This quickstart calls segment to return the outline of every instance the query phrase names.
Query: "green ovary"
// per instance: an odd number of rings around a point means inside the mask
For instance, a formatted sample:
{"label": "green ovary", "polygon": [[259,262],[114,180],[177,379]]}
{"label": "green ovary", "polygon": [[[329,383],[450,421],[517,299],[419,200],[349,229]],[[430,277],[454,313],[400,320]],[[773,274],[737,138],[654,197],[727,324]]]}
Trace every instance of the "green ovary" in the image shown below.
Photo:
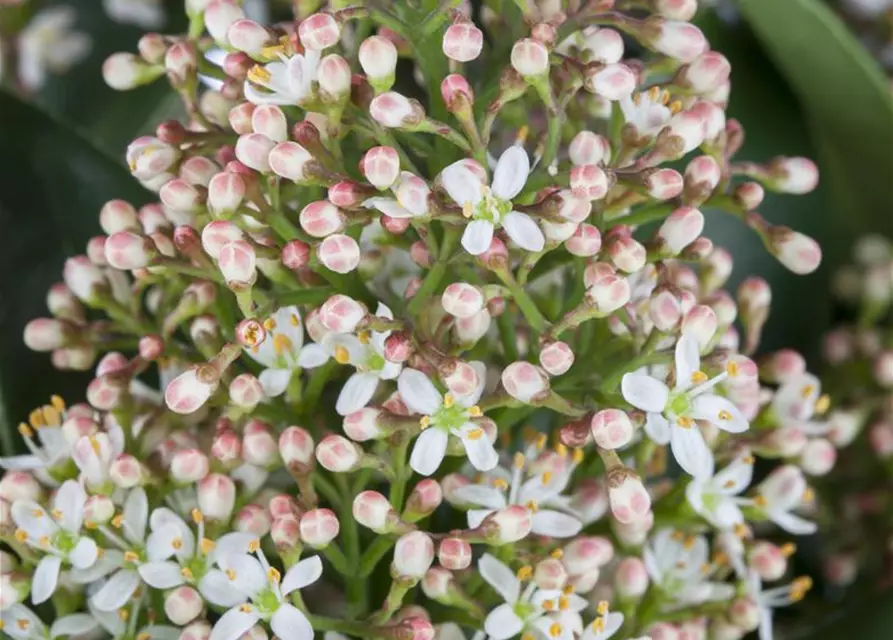
{"label": "green ovary", "polygon": [[281,602],[276,593],[271,589],[267,588],[262,590],[255,595],[252,599],[253,604],[257,611],[263,616],[270,616],[280,607]]}
{"label": "green ovary", "polygon": [[450,430],[458,429],[468,422],[469,414],[467,408],[454,404],[448,407],[444,405],[436,412],[431,417],[431,426],[435,426],[449,431]]}
{"label": "green ovary", "polygon": [[474,220],[481,220],[489,222],[495,225],[499,225],[504,217],[512,210],[512,203],[501,199],[494,196],[488,187],[481,199],[474,207],[473,216]]}
{"label": "green ovary", "polygon": [[669,401],[668,406],[671,413],[677,416],[689,416],[691,413],[692,404],[688,395],[683,393],[673,397],[672,395]]}
{"label": "green ovary", "polygon": [[52,540],[52,546],[63,554],[68,555],[74,550],[78,542],[78,538],[76,535],[64,530],[60,529],[54,536]]}

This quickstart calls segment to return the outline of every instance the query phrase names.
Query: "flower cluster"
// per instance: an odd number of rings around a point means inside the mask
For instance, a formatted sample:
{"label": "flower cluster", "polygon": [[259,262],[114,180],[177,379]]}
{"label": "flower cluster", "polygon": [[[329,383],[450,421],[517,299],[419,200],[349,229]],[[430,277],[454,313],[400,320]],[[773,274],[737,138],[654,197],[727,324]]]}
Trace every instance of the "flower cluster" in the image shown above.
{"label": "flower cluster", "polygon": [[[29,454],[0,459],[0,535],[10,550],[0,555],[2,629],[18,640],[100,632],[118,638],[310,640],[315,631],[392,640],[447,638],[564,640],[738,638],[757,628],[770,639],[773,609],[802,599],[811,580],[789,576],[790,537],[815,531],[808,477],[828,472],[843,441],[828,434],[825,397],[797,354],[784,351],[753,361],[772,300],[766,281],[746,278],[734,295],[724,290],[733,258],[703,235],[706,210],[728,212],[759,235],[769,252],[796,274],[814,271],[822,255],[813,239],[765,220],[757,211],[767,190],[798,195],[817,185],[817,170],[808,159],[779,157],[762,164],[735,160],[745,131],[725,114],[731,67],[691,22],[696,1],[654,0],[624,12],[612,2],[485,2],[476,22],[460,0],[358,4],[297,2],[295,20],[270,24],[251,20],[237,0],[187,1],[189,33],[143,36],[138,54],[116,53],[102,67],[108,84],[122,90],[164,77],[182,99],[189,122],[167,121],[126,149],[129,170],[156,200],[140,207],[113,199],[98,213],[102,233],[64,264],[63,281],[48,291],[49,316],[29,322],[23,339],[31,349],[48,352],[57,369],[93,371],[84,403],[68,406],[56,396],[19,426]],[[48,628],[31,607],[50,602],[57,613]]]}

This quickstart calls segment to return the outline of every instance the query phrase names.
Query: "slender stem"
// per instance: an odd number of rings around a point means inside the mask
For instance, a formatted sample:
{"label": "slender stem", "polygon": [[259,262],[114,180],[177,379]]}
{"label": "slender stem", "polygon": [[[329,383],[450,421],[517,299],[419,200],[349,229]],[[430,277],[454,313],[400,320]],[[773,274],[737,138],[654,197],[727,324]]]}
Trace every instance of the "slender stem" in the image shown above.
{"label": "slender stem", "polygon": [[374,570],[378,563],[391,548],[394,544],[394,540],[389,537],[383,536],[379,536],[366,550],[363,554],[360,560],[357,572],[357,578],[367,578]]}
{"label": "slender stem", "polygon": [[418,290],[408,305],[408,312],[412,315],[418,315],[424,307],[430,302],[429,298],[437,289],[446,272],[448,260],[460,238],[460,228],[448,224],[445,228],[439,256],[436,262],[429,271]]}
{"label": "slender stem", "polygon": [[549,323],[539,310],[535,302],[517,281],[509,270],[497,270],[495,273],[508,288],[514,300],[520,309],[526,320],[537,333],[542,333],[547,330]]}

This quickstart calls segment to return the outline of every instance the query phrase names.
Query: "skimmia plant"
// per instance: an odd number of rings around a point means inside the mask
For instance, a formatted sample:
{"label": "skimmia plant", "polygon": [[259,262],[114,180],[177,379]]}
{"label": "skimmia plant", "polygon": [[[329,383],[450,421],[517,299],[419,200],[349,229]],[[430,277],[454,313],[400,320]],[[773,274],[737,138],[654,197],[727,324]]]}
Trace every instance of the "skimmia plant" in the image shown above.
{"label": "skimmia plant", "polygon": [[130,172],[157,200],[141,207],[113,199],[98,214],[103,233],[67,263],[47,299],[50,315],[27,324],[24,340],[62,370],[94,370],[84,403],[67,405],[55,396],[19,426],[28,454],[1,459],[0,514],[3,631],[19,640],[97,633],[130,640],[267,638],[309,640],[315,633],[390,640],[456,639],[738,638],[756,629],[771,639],[773,610],[803,598],[811,582],[788,571],[793,536],[814,532],[811,477],[829,471],[844,440],[826,435],[828,401],[796,352],[784,351],[754,360],[772,298],[766,281],[746,277],[734,295],[725,291],[733,257],[703,235],[706,216],[732,215],[762,239],[769,253],[799,275],[815,270],[822,254],[814,241],[757,213],[766,191],[800,195],[814,188],[819,176],[808,159],[780,157],[760,163],[735,159],[744,139],[743,124],[725,117],[731,66],[692,23],[696,0],[526,2],[488,0],[474,8],[457,0],[347,3],[295,2],[293,19],[266,25],[250,20],[237,0],[188,1],[189,33],[143,36],[135,53],[116,53],[102,67],[107,84],[121,90],[165,80],[182,99],[186,116],[133,141],[125,153]]}

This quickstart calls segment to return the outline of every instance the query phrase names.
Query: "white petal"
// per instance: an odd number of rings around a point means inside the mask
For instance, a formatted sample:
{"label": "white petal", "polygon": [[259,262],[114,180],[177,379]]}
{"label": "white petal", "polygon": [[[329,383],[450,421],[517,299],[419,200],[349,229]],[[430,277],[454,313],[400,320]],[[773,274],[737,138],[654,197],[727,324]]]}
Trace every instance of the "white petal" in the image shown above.
{"label": "white petal", "polygon": [[72,480],[67,480],[58,490],[53,501],[53,509],[61,512],[62,516],[58,521],[61,527],[72,533],[79,532],[83,521],[84,507],[86,495],[79,482]]}
{"label": "white petal", "polygon": [[298,366],[309,369],[316,368],[326,363],[329,359],[330,355],[321,345],[312,343],[303,347],[298,358]]}
{"label": "white petal", "polygon": [[575,536],[582,530],[582,523],[575,517],[554,510],[546,509],[541,509],[532,515],[532,532],[537,535],[564,538]]}
{"label": "white petal", "polygon": [[246,532],[232,532],[222,536],[216,540],[216,545],[211,554],[210,559],[212,562],[216,562],[217,558],[227,555],[243,555],[248,553],[249,546],[253,541],[257,539],[256,535]]}
{"label": "white petal", "polygon": [[487,369],[485,363],[481,361],[471,361],[469,364],[478,376],[478,382],[476,388],[469,394],[464,396],[458,395],[455,399],[458,404],[469,408],[478,403],[482,395],[486,385],[487,375]]}
{"label": "white petal", "polygon": [[378,386],[379,379],[377,374],[357,372],[350,376],[340,391],[336,404],[336,412],[343,416],[358,411],[368,405]]}
{"label": "white petal", "polygon": [[692,416],[698,419],[707,420],[718,428],[731,433],[740,433],[746,431],[749,427],[748,422],[736,405],[726,398],[713,394],[705,393],[694,398],[692,405]]}
{"label": "white petal", "polygon": [[467,513],[468,526],[470,529],[474,529],[480,526],[483,521],[490,515],[497,510],[491,509],[469,509]]}
{"label": "white petal", "polygon": [[503,509],[506,505],[506,501],[505,494],[492,486],[480,484],[472,484],[459,487],[453,491],[453,496],[456,501],[461,503],[465,503],[490,509]]}
{"label": "white petal", "polygon": [[31,596],[32,602],[36,605],[40,604],[48,600],[52,595],[56,589],[61,568],[61,560],[58,556],[48,555],[40,560],[33,575],[31,591]]}
{"label": "white petal", "polygon": [[723,529],[728,529],[736,525],[744,522],[744,517],[740,509],[733,499],[726,497],[722,497],[716,505],[713,511],[713,518],[715,525]]}
{"label": "white petal", "polygon": [[480,255],[489,249],[492,242],[494,231],[494,227],[492,223],[484,220],[474,220],[467,225],[463,233],[461,244],[470,255]]}
{"label": "white petal", "polygon": [[199,583],[199,590],[204,598],[209,602],[220,607],[233,607],[243,603],[247,600],[247,595],[235,587],[223,572],[216,570],[211,570],[203,577]]}
{"label": "white petal", "polygon": [[297,589],[301,589],[317,581],[322,573],[322,564],[319,556],[313,556],[302,560],[289,569],[285,575],[281,584],[281,591],[283,595],[287,595]]}
{"label": "white petal", "polygon": [[709,479],[713,471],[712,455],[699,429],[694,425],[689,428],[674,426],[671,430],[671,439],[670,446],[675,459],[682,469],[694,477],[700,479]]}
{"label": "white petal", "polygon": [[138,571],[143,580],[150,586],[157,589],[169,589],[181,585],[184,581],[179,564],[171,561],[162,561],[145,563],[138,567]]}
{"label": "white petal", "polygon": [[0,612],[0,619],[4,624],[4,632],[16,640],[33,640],[34,637],[39,637],[45,635],[45,626],[42,620],[30,609],[24,605],[20,604],[16,604]]}
{"label": "white petal", "polygon": [[292,605],[287,603],[280,606],[280,608],[275,612],[270,621],[271,630],[282,640],[313,640],[314,632],[309,622],[304,614]]}
{"label": "white petal", "polygon": [[124,530],[125,536],[132,542],[138,544],[143,544],[146,536],[146,531],[149,513],[148,506],[148,500],[144,489],[140,487],[131,490],[123,507],[123,513],[125,525]]}
{"label": "white petal", "polygon": [[127,604],[140,583],[139,574],[135,571],[122,569],[111,576],[100,589],[91,599],[93,606],[102,611],[115,611]]}
{"label": "white petal", "polygon": [[422,432],[414,444],[410,461],[411,468],[422,476],[430,476],[438,469],[445,455],[449,436],[442,430],[438,428],[429,428]]}
{"label": "white petal", "polygon": [[483,184],[477,176],[460,161],[445,168],[441,174],[441,178],[444,189],[457,204],[462,205],[468,202],[475,204],[480,201]]}
{"label": "white petal", "polygon": [[752,479],[754,463],[749,453],[744,455],[740,455],[715,476],[714,483],[721,492],[727,495],[735,495],[739,494],[748,487]]}
{"label": "white petal", "polygon": [[654,443],[663,446],[669,443],[671,435],[671,429],[668,421],[661,413],[651,412],[646,413],[646,419],[644,427],[645,432]]}
{"label": "white petal", "polygon": [[372,207],[384,214],[392,218],[399,219],[406,219],[415,217],[413,212],[400,205],[395,199],[383,197],[372,197],[363,202],[363,206]]}
{"label": "white petal", "polygon": [[34,542],[44,536],[52,537],[58,530],[58,526],[42,506],[31,500],[17,500],[12,504],[11,511],[12,517],[17,526],[25,531]]}
{"label": "white petal", "polygon": [[76,584],[87,584],[93,582],[102,578],[121,566],[124,562],[123,557],[123,552],[116,550],[106,550],[102,556],[97,558],[96,562],[86,569],[72,569],[68,574],[69,579]]}
{"label": "white petal", "polygon": [[[465,448],[467,457],[469,461],[477,470],[486,472],[493,469],[498,463],[499,459],[493,445],[482,431],[473,425],[468,429],[470,423],[463,426],[460,432],[460,437]],[[479,433],[478,437],[474,439],[467,435],[475,429]]]}
{"label": "white petal", "polygon": [[231,582],[233,586],[250,596],[267,587],[267,580],[266,571],[255,557],[247,555],[231,555],[218,557],[218,564],[225,573],[231,571],[234,578]]}
{"label": "white petal", "polygon": [[276,397],[284,393],[291,379],[293,372],[289,369],[268,368],[262,371],[258,377],[265,394],[268,397]]}
{"label": "white petal", "polygon": [[675,350],[676,380],[676,389],[686,389],[692,386],[692,374],[700,370],[700,365],[699,344],[697,339],[687,334],[683,334],[677,342]]}
{"label": "white petal", "polygon": [[478,569],[482,578],[498,593],[506,603],[513,604],[517,602],[520,597],[520,582],[511,568],[490,554],[486,553],[478,561]]}
{"label": "white petal", "polygon": [[509,604],[503,604],[498,607],[489,613],[484,624],[484,629],[492,640],[506,640],[520,633],[523,627],[523,622],[514,612]]}
{"label": "white petal", "polygon": [[241,636],[252,628],[260,619],[260,615],[253,609],[249,612],[244,612],[236,608],[232,608],[222,615],[213,628],[210,635],[209,640],[238,640]]}
{"label": "white petal", "polygon": [[86,634],[98,628],[98,624],[94,618],[88,614],[81,613],[65,616],[55,621],[50,628],[50,636],[54,638],[60,636],[78,636]]}
{"label": "white petal", "polygon": [[98,554],[98,549],[95,541],[87,537],[81,537],[78,541],[75,547],[69,555],[69,559],[72,565],[77,569],[86,569],[92,566],[96,561]]}
{"label": "white petal", "polygon": [[685,488],[686,497],[689,503],[695,511],[701,514],[705,513],[704,496],[705,492],[712,484],[705,482],[693,478]]}
{"label": "white petal", "polygon": [[773,512],[769,514],[772,521],[789,533],[796,535],[809,535],[816,532],[817,528],[816,524],[789,512]]}
{"label": "white petal", "polygon": [[623,376],[621,383],[621,391],[625,400],[635,407],[647,412],[662,413],[665,409],[669,394],[669,390],[664,383],[647,375],[636,373],[628,373]]}
{"label": "white petal", "polygon": [[523,147],[513,145],[504,152],[499,159],[495,170],[491,188],[494,194],[498,197],[506,200],[510,200],[520,193],[526,183],[530,169],[529,157]]}
{"label": "white petal", "polygon": [[443,401],[441,395],[434,386],[430,379],[423,373],[415,369],[408,368],[403,370],[398,379],[398,388],[401,399],[408,409],[414,413],[425,415],[431,415],[440,407]]}
{"label": "white petal", "polygon": [[20,456],[0,457],[0,467],[11,471],[18,470],[32,470],[45,467],[47,464],[42,458],[36,455],[18,455]]}
{"label": "white petal", "polygon": [[759,640],[773,640],[773,613],[771,609],[767,607],[760,607],[759,638]]}
{"label": "white petal", "polygon": [[502,222],[502,226],[511,239],[516,244],[523,249],[533,252],[539,252],[543,250],[545,242],[545,238],[543,233],[538,224],[528,215],[523,213],[512,211],[506,215]]}
{"label": "white petal", "polygon": [[393,320],[394,316],[392,311],[385,303],[379,302],[376,308],[375,315],[381,317],[391,320]]}
{"label": "white petal", "polygon": [[345,349],[348,355],[348,362],[355,366],[365,363],[367,358],[370,353],[370,348],[362,343],[357,336],[350,334],[329,333],[324,336],[321,343],[328,352],[334,354],[339,347]]}

